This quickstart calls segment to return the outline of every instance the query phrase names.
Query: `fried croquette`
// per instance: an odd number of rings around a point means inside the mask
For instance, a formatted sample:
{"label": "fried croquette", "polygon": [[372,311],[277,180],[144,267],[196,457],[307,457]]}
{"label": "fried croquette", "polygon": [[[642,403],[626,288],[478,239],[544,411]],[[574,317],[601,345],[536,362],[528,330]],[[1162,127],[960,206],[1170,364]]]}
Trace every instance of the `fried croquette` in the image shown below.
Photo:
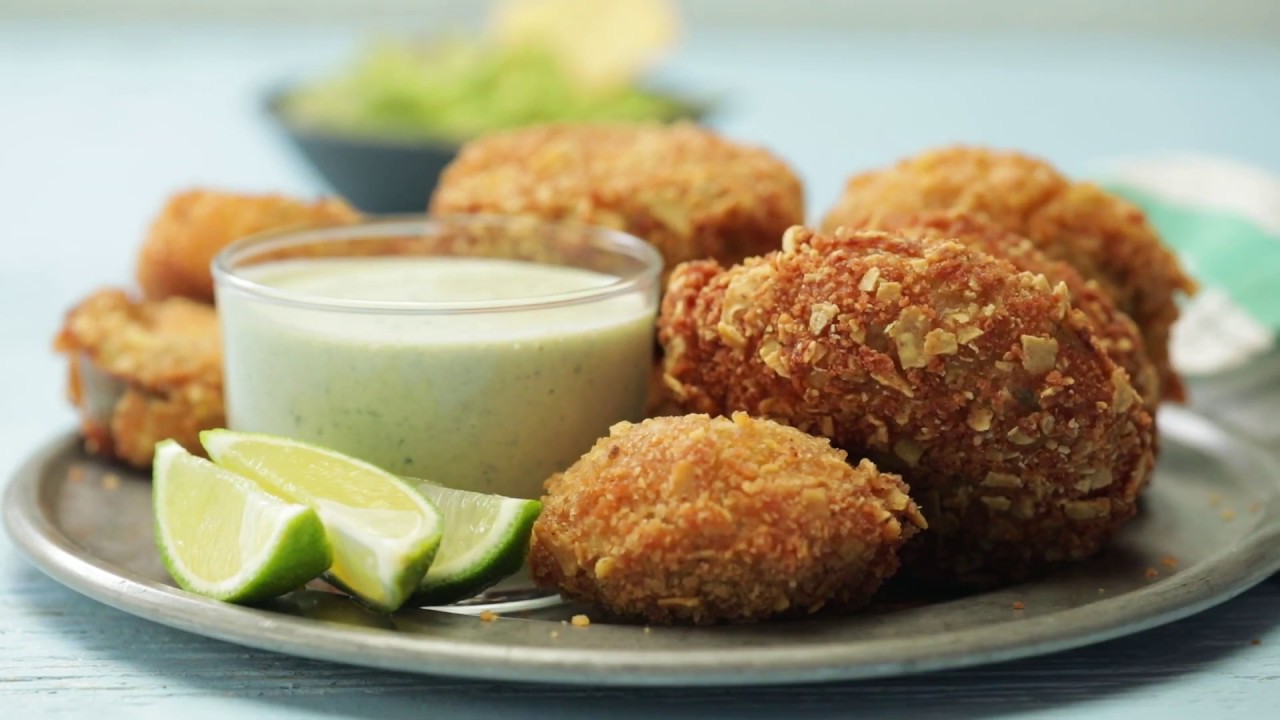
{"label": "fried croquette", "polygon": [[257,233],[299,227],[333,225],[353,222],[360,218],[358,212],[339,198],[327,198],[311,203],[279,195],[251,195],[202,190],[194,190],[177,194],[171,198],[153,223],[141,251],[137,268],[137,279],[147,298],[156,299],[178,296],[208,303],[215,301],[210,268],[211,261],[224,247],[237,240]]}
{"label": "fried croquette", "polygon": [[927,210],[954,209],[983,213],[1005,228],[1027,237],[1049,256],[1070,263],[1087,279],[1097,281],[1119,308],[1133,319],[1145,337],[1146,351],[1158,369],[1162,386],[1161,398],[1177,401],[1186,399],[1182,383],[1170,363],[1168,349],[1170,327],[1178,317],[1177,295],[1194,292],[1195,286],[1137,207],[1088,183],[1070,181],[1045,161],[1017,153],[965,147],[953,147],[924,153],[884,170],[856,175],[848,181],[842,197],[826,216],[823,228],[876,226],[881,218]]}
{"label": "fried croquette", "polygon": [[802,182],[786,164],[765,150],[732,142],[693,124],[567,124],[542,126],[491,135],[468,143],[442,175],[429,207],[432,215],[472,213],[533,216],[549,221],[568,221],[623,230],[653,244],[664,256],[667,270],[688,259],[715,258],[728,264],[776,248],[781,232],[804,219]]}
{"label": "fried croquette", "polygon": [[666,352],[664,380],[686,410],[716,414],[744,411],[831,438],[836,446],[905,476],[931,527],[903,551],[904,573],[934,583],[980,586],[1029,577],[1060,561],[1085,558],[1101,548],[1116,528],[1135,513],[1137,498],[1153,466],[1153,423],[1124,371],[1106,354],[1090,316],[1072,305],[1068,287],[952,240],[923,242],[878,232],[817,233],[797,226],[784,235],[782,250],[726,270],[709,260],[685,264],[672,274],[659,321],[659,337]]}
{"label": "fried croquette", "polygon": [[684,414],[677,403],[672,400],[664,382],[664,370],[661,358],[655,358],[649,380],[644,417],[649,418]]}
{"label": "fried croquette", "polygon": [[947,210],[879,218],[871,229],[894,232],[909,238],[933,241],[952,239],[1010,262],[1019,270],[1044,275],[1054,287],[1060,282],[1066,285],[1071,302],[1088,316],[1098,330],[1098,340],[1111,358],[1128,373],[1131,382],[1147,407],[1153,410],[1159,404],[1160,390],[1158,371],[1147,355],[1141,332],[1127,314],[1118,311],[1112,299],[1093,281],[1087,281],[1068,263],[1046,257],[1029,239],[1005,229],[984,216],[963,211]]}
{"label": "fried croquette", "polygon": [[88,451],[141,467],[150,467],[156,441],[173,438],[192,452],[200,452],[199,431],[225,425],[219,328],[213,307],[178,297],[157,301],[132,299],[124,290],[106,289],[94,293],[69,312],[55,342],[55,349],[69,358],[69,399],[78,408]]}
{"label": "fried croquette", "polygon": [[619,423],[570,469],[548,480],[542,513],[534,526],[529,561],[533,579],[574,599],[599,604],[616,615],[663,623],[752,622],[779,615],[797,615],[862,606],[898,567],[897,549],[925,523],[900,477],[879,472],[868,460],[854,467],[828,441],[737,412],[731,419],[694,415],[649,419],[639,424]]}

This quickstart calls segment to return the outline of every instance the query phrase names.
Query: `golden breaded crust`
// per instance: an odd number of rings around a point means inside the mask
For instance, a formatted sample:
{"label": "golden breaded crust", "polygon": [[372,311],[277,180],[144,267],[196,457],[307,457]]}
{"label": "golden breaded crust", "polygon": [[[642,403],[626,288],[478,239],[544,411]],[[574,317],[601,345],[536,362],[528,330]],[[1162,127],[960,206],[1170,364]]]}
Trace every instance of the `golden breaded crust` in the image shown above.
{"label": "golden breaded crust", "polygon": [[808,614],[824,608],[845,609],[864,605],[884,580],[898,569],[897,549],[925,523],[899,477],[881,473],[867,460],[854,467],[829,442],[771,422],[736,413],[732,419],[694,415],[651,419],[639,424],[619,423],[571,468],[549,480],[541,514],[534,527],[529,560],[534,580],[576,599],[599,604],[616,614],[661,623],[748,622],[782,614]]}
{"label": "golden breaded crust", "polygon": [[729,263],[776,248],[782,230],[804,219],[802,182],[786,164],[765,150],[731,142],[705,129],[684,123],[675,125],[627,124],[548,125],[489,135],[467,144],[442,175],[429,207],[432,215],[475,213],[534,216],[547,220],[577,222],[623,230],[651,242],[663,253],[668,270],[681,261],[710,257]]}
{"label": "golden breaded crust", "polygon": [[908,238],[930,241],[956,240],[970,247],[1007,260],[1019,270],[1042,274],[1055,286],[1060,282],[1066,284],[1072,304],[1088,315],[1098,332],[1098,340],[1111,358],[1128,373],[1131,383],[1153,415],[1160,398],[1159,372],[1147,355],[1141,332],[1129,316],[1118,310],[1110,296],[1094,281],[1085,280],[1069,263],[1047,257],[1029,240],[1004,228],[983,215],[964,211],[944,210],[877,218],[868,229],[894,232]]}
{"label": "golden breaded crust", "polygon": [[1131,316],[1144,335],[1147,352],[1160,373],[1163,398],[1176,401],[1186,399],[1182,383],[1168,361],[1169,328],[1178,317],[1177,295],[1194,292],[1195,286],[1137,207],[1089,183],[1071,182],[1044,161],[1017,153],[965,147],[955,147],[927,152],[888,168],[851,177],[841,198],[824,219],[823,228],[878,226],[885,218],[927,210],[953,209],[983,214],[1009,230],[1028,237],[1048,256],[1068,262],[1087,279],[1096,281],[1122,311]]}
{"label": "golden breaded crust", "polygon": [[55,349],[70,359],[68,397],[80,412],[88,450],[141,467],[150,467],[155,443],[171,437],[193,452],[202,453],[198,438],[199,431],[225,425],[219,328],[213,307],[178,297],[159,301],[134,300],[123,290],[107,289],[94,293],[69,312],[55,342]]}
{"label": "golden breaded crust", "polygon": [[783,236],[783,250],[724,271],[710,260],[686,264],[672,274],[659,321],[667,384],[687,410],[717,414],[741,410],[831,438],[837,446],[905,475],[931,527],[903,553],[907,569],[916,577],[980,585],[1025,577],[1058,561],[1085,557],[1100,549],[1116,527],[1135,513],[1137,497],[1153,466],[1153,424],[1124,371],[1108,357],[1088,316],[1071,304],[1067,287],[956,242],[922,242],[877,232],[838,232],[831,236],[796,227]]}
{"label": "golden breaded crust", "polygon": [[650,374],[644,417],[649,418],[684,414],[678,404],[674,402],[667,391],[663,377],[664,375],[663,363],[660,357],[654,359],[652,370]]}
{"label": "golden breaded crust", "polygon": [[137,280],[147,297],[153,299],[180,296],[211,303],[215,299],[209,264],[220,251],[232,242],[257,233],[283,229],[349,223],[359,219],[359,213],[339,198],[327,198],[311,203],[279,195],[251,195],[202,190],[193,190],[173,195],[153,223],[141,251],[137,268]]}

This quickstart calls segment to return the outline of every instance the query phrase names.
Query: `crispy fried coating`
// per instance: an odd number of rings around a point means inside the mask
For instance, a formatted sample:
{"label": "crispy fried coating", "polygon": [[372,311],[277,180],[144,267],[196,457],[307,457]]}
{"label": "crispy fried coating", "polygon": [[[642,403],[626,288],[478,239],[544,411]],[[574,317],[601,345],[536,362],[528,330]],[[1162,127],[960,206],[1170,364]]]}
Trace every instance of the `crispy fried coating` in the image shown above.
{"label": "crispy fried coating", "polygon": [[1178,317],[1177,295],[1194,292],[1196,285],[1182,270],[1175,256],[1166,248],[1138,208],[1090,183],[1072,182],[1044,161],[1022,154],[967,147],[953,147],[923,153],[887,169],[854,176],[824,220],[823,228],[876,226],[892,216],[941,209],[967,210],[987,215],[997,223],[1032,240],[1048,256],[1068,262],[1087,279],[1096,281],[1122,311],[1131,316],[1145,337],[1146,350],[1159,371],[1162,385],[1161,398],[1177,401],[1186,399],[1182,383],[1169,362],[1168,348],[1170,327]]}
{"label": "crispy fried coating", "polygon": [[779,236],[789,226],[803,221],[804,203],[802,182],[786,164],[765,150],[738,144],[689,123],[673,124],[566,124],[542,126],[490,135],[467,144],[442,175],[429,207],[433,215],[476,213],[535,216],[544,220],[577,222],[623,230],[650,242],[663,253],[667,270],[688,259],[714,258],[729,263],[776,248]]}
{"label": "crispy fried coating", "polygon": [[179,296],[210,303],[215,299],[209,264],[223,248],[235,241],[253,234],[296,227],[333,225],[354,222],[359,218],[359,213],[339,198],[327,198],[311,203],[279,195],[253,195],[204,190],[192,190],[173,195],[154,222],[141,250],[136,273],[139,284],[148,298],[155,299]]}
{"label": "crispy fried coating", "polygon": [[678,404],[674,402],[667,390],[663,377],[664,371],[662,359],[658,357],[654,361],[648,384],[648,394],[646,399],[645,418],[684,414]]}
{"label": "crispy fried coating", "polygon": [[731,418],[692,415],[651,419],[639,424],[619,423],[570,469],[549,479],[542,512],[534,527],[529,560],[534,580],[576,599],[599,604],[615,614],[660,623],[751,622],[782,614],[809,614],[824,608],[845,609],[862,606],[898,567],[897,550],[925,523],[899,476],[879,472],[868,460],[852,467],[827,441],[772,422],[737,413]]}
{"label": "crispy fried coating", "polygon": [[1111,297],[1094,281],[1085,280],[1069,263],[1047,257],[1029,240],[1000,226],[985,216],[965,211],[943,210],[876,218],[874,229],[894,232],[909,238],[931,241],[954,239],[970,247],[1007,260],[1019,270],[1042,274],[1055,286],[1060,282],[1066,285],[1071,302],[1088,316],[1098,331],[1098,340],[1111,358],[1128,373],[1131,382],[1147,407],[1153,411],[1159,403],[1160,387],[1158,371],[1147,355],[1141,332],[1130,317],[1117,309]]}
{"label": "crispy fried coating", "polygon": [[68,396],[80,413],[87,448],[93,453],[118,459],[138,467],[150,467],[155,443],[171,437],[192,452],[202,452],[197,432],[225,425],[219,328],[213,307],[178,297],[157,301],[132,299],[124,290],[106,289],[92,294],[69,312],[55,342],[55,349],[70,360]]}
{"label": "crispy fried coating", "polygon": [[1060,561],[1087,557],[1101,548],[1117,526],[1131,517],[1153,465],[1153,423],[1124,371],[1108,356],[1088,315],[1072,305],[1067,287],[954,241],[918,241],[874,231],[821,234],[795,227],[783,237],[783,250],[726,270],[708,260],[686,264],[672,274],[659,321],[668,384],[677,400],[689,411],[713,413],[744,411],[831,438],[835,445],[905,476],[931,528],[904,550],[904,572],[925,581],[976,586],[1029,577]]}

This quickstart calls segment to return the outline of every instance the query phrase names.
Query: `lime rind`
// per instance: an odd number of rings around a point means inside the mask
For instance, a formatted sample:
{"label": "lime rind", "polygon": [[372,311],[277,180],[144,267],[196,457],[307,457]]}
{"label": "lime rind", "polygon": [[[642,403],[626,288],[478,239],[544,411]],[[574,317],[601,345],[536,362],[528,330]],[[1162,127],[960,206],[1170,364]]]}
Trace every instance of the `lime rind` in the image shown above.
{"label": "lime rind", "polygon": [[[378,610],[391,612],[399,608],[416,590],[434,560],[442,540],[441,523],[436,523],[436,532],[421,545],[399,546],[395,543],[365,536],[361,531],[361,523],[353,522],[349,509],[335,509],[328,503],[321,500],[319,514],[335,549],[335,560],[325,579]],[[373,567],[373,573],[360,573],[363,577],[376,583],[376,588],[365,581],[353,582],[353,573],[349,568],[362,567]]]}
{"label": "lime rind", "polygon": [[[415,484],[418,490],[437,503],[446,515],[445,536],[435,562],[429,568],[413,600],[416,604],[445,605],[472,597],[520,570],[525,561],[533,525],[542,509],[539,501],[486,495],[441,487],[433,483],[423,481]],[[459,504],[473,506],[496,505],[496,511],[484,508],[481,529],[463,521],[466,510],[457,511],[456,517],[450,514]],[[455,502],[449,502],[445,496],[451,496]]]}
{"label": "lime rind", "polygon": [[[215,462],[242,473],[291,499],[309,504],[318,515],[325,529],[335,559],[327,574],[331,581],[377,610],[388,612],[396,610],[415,592],[435,556],[442,537],[442,517],[434,504],[402,479],[371,464],[332,450],[301,441],[263,434],[234,432],[229,430],[211,430],[200,433],[201,442]],[[378,532],[393,523],[387,515],[404,515],[404,511],[357,508],[329,500],[308,491],[303,483],[244,452],[245,447],[256,443],[270,447],[300,449],[349,467],[398,489],[415,505],[420,522],[397,538]]]}
{"label": "lime rind", "polygon": [[[153,500],[155,539],[162,561],[170,575],[185,590],[225,602],[251,603],[277,596],[298,588],[322,574],[331,564],[332,556],[324,527],[315,511],[304,505],[291,503],[268,492],[253,481],[190,454],[173,440],[167,440],[157,444],[153,469]],[[251,514],[254,521],[272,522],[273,530],[255,555],[234,575],[218,580],[202,577],[178,551],[183,545],[175,540],[165,500],[173,488],[174,463],[186,464],[196,471],[207,474],[211,481],[226,483],[244,494],[246,505],[245,512]]]}

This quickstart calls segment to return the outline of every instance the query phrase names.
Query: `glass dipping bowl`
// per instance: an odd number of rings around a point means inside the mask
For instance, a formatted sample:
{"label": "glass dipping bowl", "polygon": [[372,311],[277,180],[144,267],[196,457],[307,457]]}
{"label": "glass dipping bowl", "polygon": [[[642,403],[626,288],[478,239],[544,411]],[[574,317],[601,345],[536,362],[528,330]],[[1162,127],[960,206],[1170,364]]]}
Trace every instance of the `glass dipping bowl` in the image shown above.
{"label": "glass dipping bowl", "polygon": [[236,430],[269,433],[309,441],[353,455],[396,473],[473,491],[536,499],[547,477],[568,467],[616,422],[642,418],[652,361],[661,257],[650,245],[632,236],[607,229],[498,216],[461,216],[437,219],[386,219],[337,227],[260,235],[232,244],[214,260],[213,269],[223,341],[228,424]]}

